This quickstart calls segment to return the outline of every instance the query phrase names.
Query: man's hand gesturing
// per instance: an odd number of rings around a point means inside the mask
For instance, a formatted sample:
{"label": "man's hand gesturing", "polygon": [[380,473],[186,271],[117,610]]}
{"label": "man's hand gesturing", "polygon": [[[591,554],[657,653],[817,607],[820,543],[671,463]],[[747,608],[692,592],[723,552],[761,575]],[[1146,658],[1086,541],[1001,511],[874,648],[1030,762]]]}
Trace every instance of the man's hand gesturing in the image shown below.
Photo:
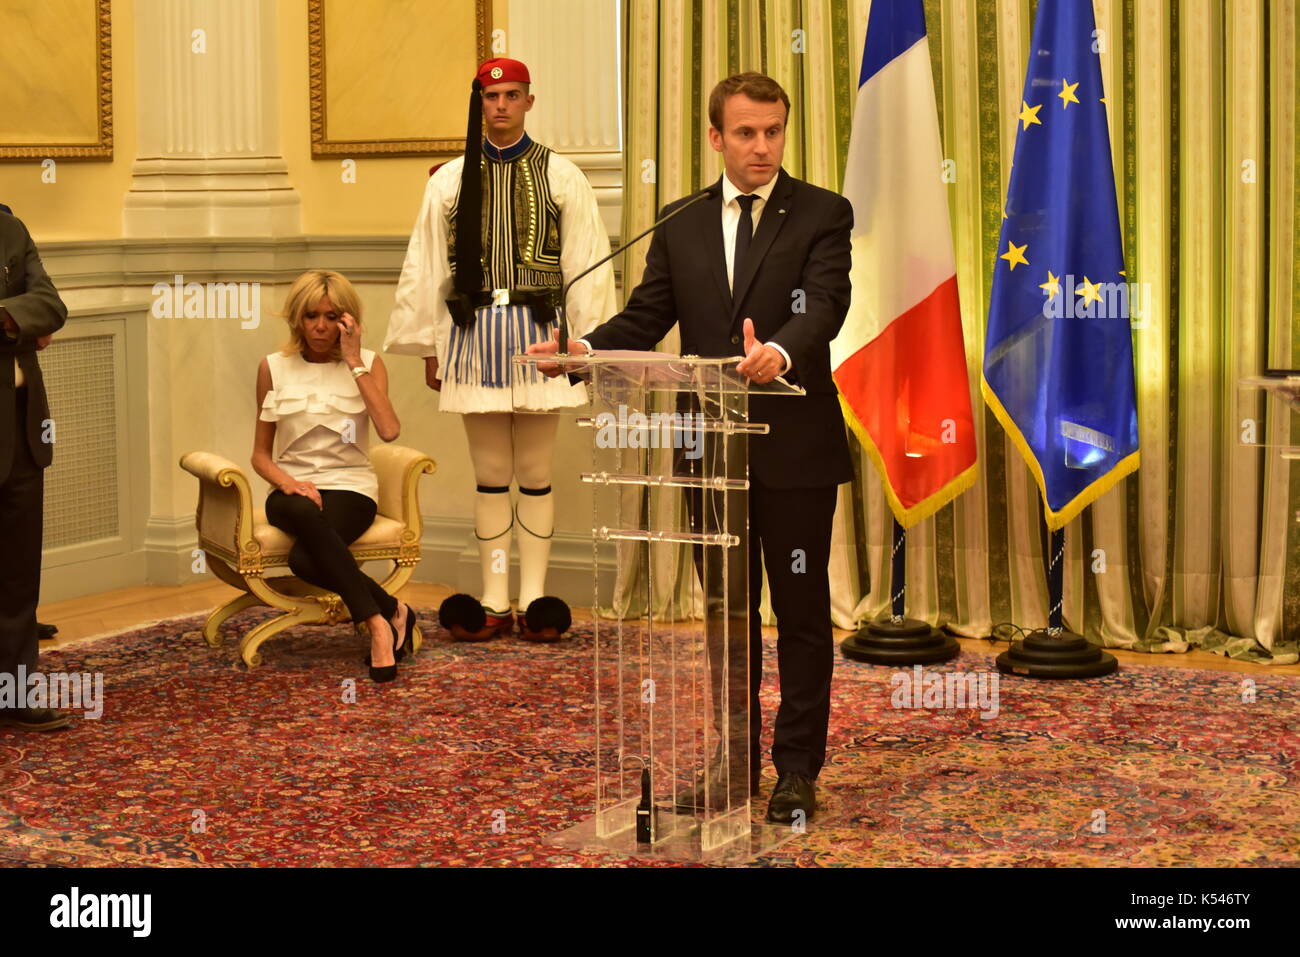
{"label": "man's hand gesturing", "polygon": [[[526,349],[526,354],[533,355],[553,355],[558,353],[559,347],[559,332],[558,327],[554,332],[551,340],[532,344]],[[567,370],[557,362],[538,362],[537,367],[539,372],[548,377],[555,378]],[[584,343],[570,337],[568,343],[569,355],[583,355],[587,353],[587,349]]]}
{"label": "man's hand gesturing", "polygon": [[772,346],[757,342],[752,319],[747,317],[743,324],[745,358],[737,365],[737,371],[756,383],[767,383],[773,381],[783,370],[785,361],[779,352]]}

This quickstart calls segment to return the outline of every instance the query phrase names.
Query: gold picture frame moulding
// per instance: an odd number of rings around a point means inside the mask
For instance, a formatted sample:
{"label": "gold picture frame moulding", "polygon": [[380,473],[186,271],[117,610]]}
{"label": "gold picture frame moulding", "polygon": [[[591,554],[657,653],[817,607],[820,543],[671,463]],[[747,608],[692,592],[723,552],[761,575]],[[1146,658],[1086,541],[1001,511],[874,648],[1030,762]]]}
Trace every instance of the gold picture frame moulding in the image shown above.
{"label": "gold picture frame moulding", "polygon": [[[326,138],[328,129],[326,75],[327,39],[325,35],[325,0],[308,0],[309,93],[312,158],[367,155],[402,156],[439,154],[450,156],[463,153],[465,146],[464,137],[452,135],[444,137],[359,140],[333,140]],[[490,0],[472,0],[475,6],[476,43],[475,64],[488,58],[491,39]],[[453,115],[457,117],[454,130],[463,130],[465,121],[463,113],[470,76],[463,87],[449,98],[455,105]]]}
{"label": "gold picture frame moulding", "polygon": [[111,0],[86,0],[95,17],[97,129],[94,142],[50,144],[13,144],[0,142],[0,161],[29,161],[33,159],[80,159],[111,160],[113,156],[112,58]]}

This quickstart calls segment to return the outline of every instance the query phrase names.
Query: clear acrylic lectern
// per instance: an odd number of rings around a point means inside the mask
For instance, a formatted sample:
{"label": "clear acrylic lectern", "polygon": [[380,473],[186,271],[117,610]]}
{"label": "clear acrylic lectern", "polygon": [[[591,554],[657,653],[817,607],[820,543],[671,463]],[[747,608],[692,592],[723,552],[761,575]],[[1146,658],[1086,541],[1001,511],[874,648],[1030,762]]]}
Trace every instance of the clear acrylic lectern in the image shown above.
{"label": "clear acrylic lectern", "polygon": [[1300,460],[1300,448],[1294,440],[1294,428],[1300,408],[1300,370],[1275,370],[1267,375],[1242,377],[1238,383],[1237,423],[1239,444],[1258,446],[1276,451],[1284,460]]}
{"label": "clear acrylic lectern", "polygon": [[[595,718],[595,817],[554,837],[563,845],[643,856],[726,861],[746,860],[790,838],[792,829],[752,823],[750,785],[759,728],[751,727],[749,638],[748,440],[769,430],[767,425],[749,422],[750,394],[799,395],[804,391],[781,380],[757,387],[735,371],[739,358],[697,358],[646,352],[603,352],[564,359],[564,368],[587,382],[587,405],[559,411],[591,435],[591,466],[579,475],[591,488],[594,637],[592,672]],[[516,411],[533,411],[541,375],[536,364],[556,357],[516,356],[512,368]],[[565,474],[566,463],[556,462],[556,475]]]}

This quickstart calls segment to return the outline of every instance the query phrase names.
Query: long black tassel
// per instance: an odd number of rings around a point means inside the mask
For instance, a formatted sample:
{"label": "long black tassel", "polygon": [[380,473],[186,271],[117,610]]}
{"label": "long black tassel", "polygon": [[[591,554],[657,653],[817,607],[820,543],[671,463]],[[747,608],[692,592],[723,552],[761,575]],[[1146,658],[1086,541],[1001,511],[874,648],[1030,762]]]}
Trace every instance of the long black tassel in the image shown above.
{"label": "long black tassel", "polygon": [[456,240],[453,254],[456,271],[454,283],[461,315],[457,316],[453,308],[453,317],[463,325],[472,319],[473,307],[468,296],[481,292],[483,287],[482,254],[482,189],[480,156],[482,131],[481,85],[477,78],[473,81],[469,106],[464,161],[456,221]]}

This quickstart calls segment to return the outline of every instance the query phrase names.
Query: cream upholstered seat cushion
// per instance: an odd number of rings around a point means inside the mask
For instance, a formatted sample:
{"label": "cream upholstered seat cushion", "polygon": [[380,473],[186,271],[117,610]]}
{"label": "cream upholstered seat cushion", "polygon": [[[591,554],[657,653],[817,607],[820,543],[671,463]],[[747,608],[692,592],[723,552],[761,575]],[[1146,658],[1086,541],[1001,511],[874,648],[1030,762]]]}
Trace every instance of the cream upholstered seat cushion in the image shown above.
{"label": "cream upholstered seat cushion", "polygon": [[[254,538],[261,547],[264,561],[286,560],[294,540],[284,532],[267,521],[265,509],[259,508],[254,511]],[[406,525],[396,520],[378,514],[369,529],[351,544],[349,548],[398,548],[401,544],[401,537]]]}

